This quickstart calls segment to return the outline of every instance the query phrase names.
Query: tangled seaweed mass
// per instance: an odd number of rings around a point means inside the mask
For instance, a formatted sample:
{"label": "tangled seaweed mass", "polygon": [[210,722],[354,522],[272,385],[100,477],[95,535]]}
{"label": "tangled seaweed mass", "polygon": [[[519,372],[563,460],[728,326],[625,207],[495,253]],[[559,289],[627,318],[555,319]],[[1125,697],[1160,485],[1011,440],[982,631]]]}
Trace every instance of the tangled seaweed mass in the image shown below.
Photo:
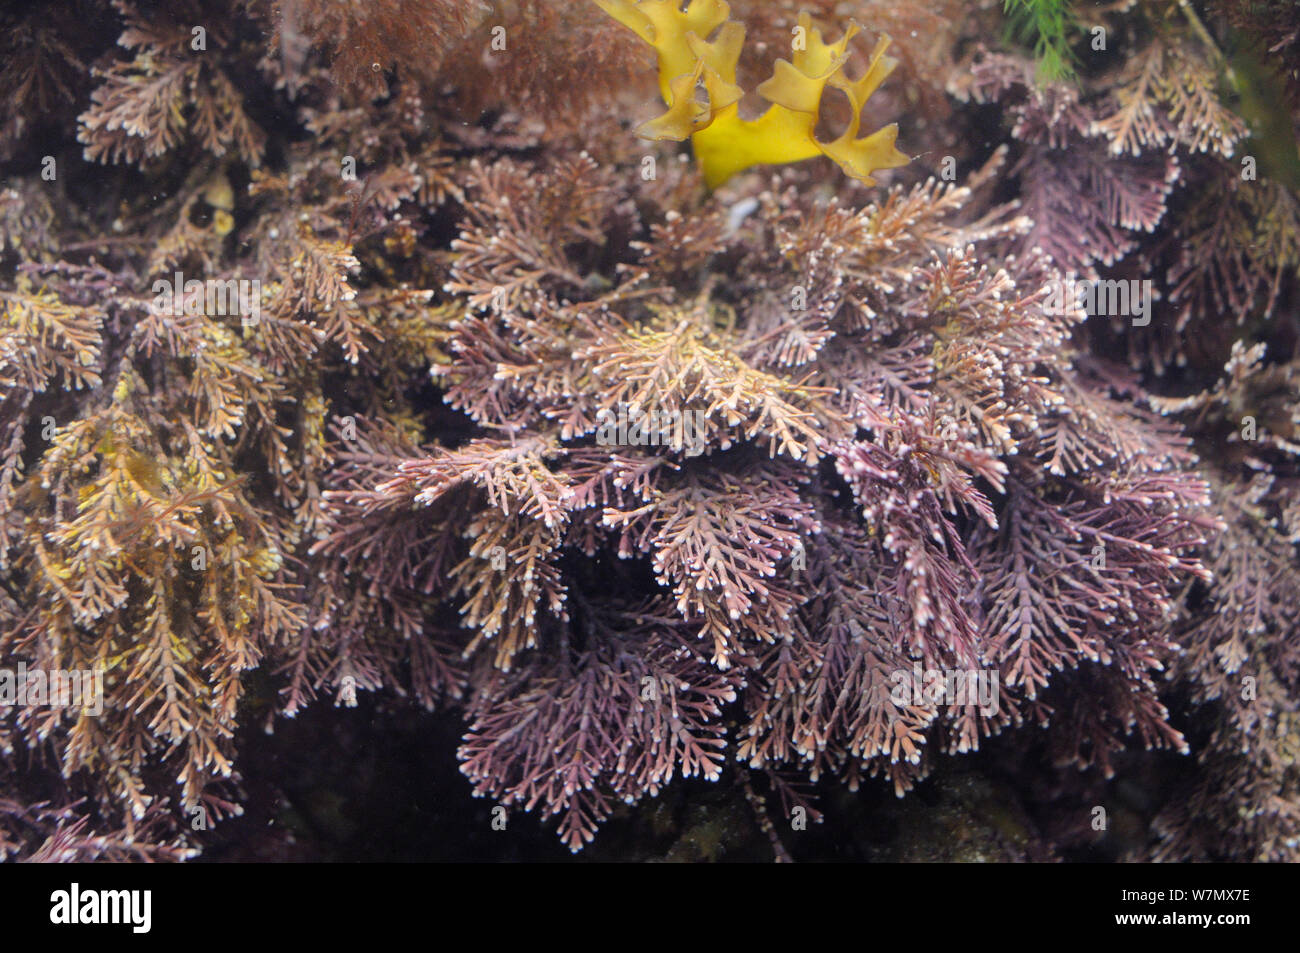
{"label": "tangled seaweed mass", "polygon": [[448,764],[431,797],[462,827],[542,830],[536,847],[628,856],[816,858],[831,826],[849,857],[907,853],[860,835],[887,814],[918,844],[942,822],[936,799],[963,803],[976,854],[1007,859],[1300,860],[1300,232],[1300,35],[1288,0],[1115,3],[1096,11],[1056,0],[971,3],[954,0],[467,0],[59,0],[0,12],[0,857],[47,860],[338,857],[370,764],[341,787],[293,752],[327,762],[397,737],[400,762]]}

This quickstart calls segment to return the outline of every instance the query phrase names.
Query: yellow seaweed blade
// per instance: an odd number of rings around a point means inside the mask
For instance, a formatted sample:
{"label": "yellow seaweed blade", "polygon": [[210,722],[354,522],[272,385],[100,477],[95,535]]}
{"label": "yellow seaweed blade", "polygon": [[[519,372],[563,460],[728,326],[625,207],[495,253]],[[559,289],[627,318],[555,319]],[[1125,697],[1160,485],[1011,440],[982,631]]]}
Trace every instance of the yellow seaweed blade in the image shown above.
{"label": "yellow seaweed blade", "polygon": [[713,122],[691,138],[708,187],[715,188],[737,173],[755,165],[788,163],[815,157],[823,153],[811,135],[815,117],[774,105],[755,121],[740,120],[737,107],[733,106],[714,118]]}
{"label": "yellow seaweed blade", "polygon": [[[878,40],[865,75],[853,82],[844,75],[848,45],[861,29],[852,21],[836,43],[827,43],[807,12],[799,14],[800,42],[789,60],[777,59],[772,76],[756,89],[772,105],[755,121],[740,119],[738,105],[745,91],[734,82],[746,32],[742,24],[729,20],[729,6],[722,0],[692,0],[684,11],[677,0],[595,0],[600,7],[651,44],[658,52],[659,84],[668,111],[640,127],[637,134],[650,139],[680,141],[690,136],[708,186],[714,189],[736,173],[757,165],[790,163],[826,154],[851,176],[872,185],[872,171],[904,165],[910,160],[895,148],[897,125],[891,125],[859,140],[862,107],[893,69],[896,62],[883,55],[889,44],[887,37]],[[814,137],[826,86],[844,90],[853,110],[848,129],[838,139],[825,144]],[[696,89],[703,82],[709,102],[696,101]],[[706,38],[721,26],[715,40]]]}
{"label": "yellow seaweed blade", "polygon": [[908,156],[896,149],[895,144],[899,127],[894,123],[884,127],[872,134],[860,139],[853,138],[856,133],[856,126],[832,143],[820,145],[823,152],[852,177],[870,185],[876,182],[870,173],[882,169],[897,168],[907,164],[910,160]]}
{"label": "yellow seaweed blade", "polygon": [[850,81],[841,75],[829,84],[845,90],[856,109],[860,109],[893,71],[898,62],[885,54],[892,41],[888,36],[882,36],[877,42],[870,59],[869,67],[862,77],[855,81]]}
{"label": "yellow seaweed blade", "polygon": [[875,184],[871,173],[880,169],[901,167],[910,161],[906,155],[896,149],[897,124],[891,124],[862,139],[857,138],[861,123],[861,112],[869,98],[897,65],[896,61],[884,55],[890,44],[889,37],[881,37],[873,51],[868,69],[859,80],[850,81],[841,74],[829,84],[843,90],[850,100],[851,118],[849,126],[842,135],[831,143],[819,143],[825,153],[849,175],[868,184]]}
{"label": "yellow seaweed blade", "polygon": [[639,37],[652,46],[655,44],[655,31],[649,18],[630,0],[593,0],[601,9],[614,19],[635,32]]}
{"label": "yellow seaweed blade", "polygon": [[822,77],[837,70],[844,60],[849,42],[859,31],[857,24],[851,21],[843,36],[834,44],[826,44],[819,29],[813,26],[810,14],[805,10],[798,18],[798,25],[803,31],[804,41],[802,49],[795,49],[792,53],[793,65],[801,72],[810,76]]}
{"label": "yellow seaweed blade", "polygon": [[682,141],[691,136],[713,117],[709,108],[695,100],[694,91],[703,71],[703,62],[699,61],[692,73],[679,76],[672,81],[667,111],[658,117],[643,124],[637,130],[638,135],[646,139]]}
{"label": "yellow seaweed blade", "polygon": [[825,86],[833,74],[833,69],[829,69],[818,75],[808,75],[788,61],[779,58],[775,65],[773,75],[757,87],[757,92],[770,102],[795,112],[806,114],[815,118]]}
{"label": "yellow seaweed blade", "polygon": [[736,21],[729,21],[722,26],[716,40],[711,42],[694,32],[686,34],[686,41],[693,55],[704,60],[707,69],[714,71],[726,83],[735,85],[739,60],[742,51],[746,32],[744,25]]}
{"label": "yellow seaweed blade", "polygon": [[691,49],[687,34],[707,36],[729,20],[730,10],[725,0],[692,0],[684,12],[676,0],[641,0],[636,5],[627,0],[595,0],[599,6],[617,20],[630,28],[655,49],[658,55],[659,86],[664,102],[672,107],[673,82],[682,76],[692,73],[699,58]]}

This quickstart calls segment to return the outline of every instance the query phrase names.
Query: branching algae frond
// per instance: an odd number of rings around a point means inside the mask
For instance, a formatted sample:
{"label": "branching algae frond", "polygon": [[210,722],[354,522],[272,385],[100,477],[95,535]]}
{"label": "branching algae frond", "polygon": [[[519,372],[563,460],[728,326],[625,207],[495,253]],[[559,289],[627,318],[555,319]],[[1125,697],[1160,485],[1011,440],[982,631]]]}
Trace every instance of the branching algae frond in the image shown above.
{"label": "branching algae frond", "polygon": [[[723,0],[692,0],[684,11],[676,0],[595,0],[603,9],[654,47],[658,55],[659,85],[668,111],[638,128],[638,134],[648,139],[680,141],[690,137],[710,189],[718,186],[736,173],[756,165],[795,162],[825,154],[853,178],[874,185],[871,172],[905,165],[909,158],[895,148],[897,125],[893,123],[859,139],[862,107],[897,64],[885,54],[890,41],[883,36],[874,47],[867,71],[856,81],[845,75],[849,42],[859,29],[852,22],[837,43],[826,43],[806,12],[800,15],[793,43],[792,60],[777,59],[773,75],[756,89],[772,105],[755,120],[744,120],[738,113],[744,91],[736,82],[737,65],[744,44],[745,26],[729,19],[729,5]],[[827,87],[842,90],[850,102],[851,118],[847,130],[832,142],[821,142],[815,136],[822,96]],[[703,84],[708,102],[696,100],[696,89]],[[717,29],[716,40],[705,39]]]}

